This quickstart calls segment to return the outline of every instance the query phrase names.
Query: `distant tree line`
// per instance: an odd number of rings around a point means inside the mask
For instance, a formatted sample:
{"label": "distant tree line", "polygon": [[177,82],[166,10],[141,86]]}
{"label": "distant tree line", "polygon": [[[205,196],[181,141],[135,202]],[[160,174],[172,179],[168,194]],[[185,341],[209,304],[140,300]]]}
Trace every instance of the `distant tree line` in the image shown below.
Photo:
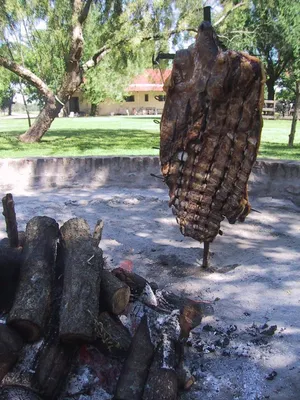
{"label": "distant tree line", "polygon": [[[41,108],[40,114],[30,128],[19,139],[25,142],[35,142],[41,139],[66,103],[79,87],[83,89],[86,98],[93,104],[97,104],[107,98],[122,99],[126,87],[133,76],[147,67],[151,66],[152,55],[161,51],[168,52],[171,43],[177,49],[184,47],[190,42],[203,18],[203,7],[201,3],[189,0],[154,0],[150,3],[146,0],[67,0],[29,0],[25,2],[0,0],[0,68],[0,108],[11,107],[15,87],[26,92],[27,101],[38,101]],[[229,48],[246,51],[261,58],[265,66],[267,94],[268,99],[274,99],[276,87],[281,90],[282,99],[288,93],[289,99],[295,103],[296,112],[299,103],[300,3],[281,0],[216,0],[212,5],[212,22],[224,44]],[[297,119],[294,117],[289,143],[293,145]]]}

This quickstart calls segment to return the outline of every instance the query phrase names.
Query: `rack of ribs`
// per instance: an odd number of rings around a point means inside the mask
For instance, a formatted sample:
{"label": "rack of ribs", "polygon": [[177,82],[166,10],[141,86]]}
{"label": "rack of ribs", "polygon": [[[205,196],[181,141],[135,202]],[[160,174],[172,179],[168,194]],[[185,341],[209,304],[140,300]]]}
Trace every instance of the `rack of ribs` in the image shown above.
{"label": "rack of ribs", "polygon": [[[202,22],[199,28],[195,43],[187,49],[178,51],[175,55],[172,72],[165,85],[166,100],[161,122],[161,134],[160,153],[161,171],[168,186],[171,206],[183,235],[191,237],[207,245],[220,233],[220,225],[225,216],[229,222],[244,221],[251,208],[248,198],[247,182],[258,153],[262,126],[263,91],[265,79],[262,64],[258,59],[245,53],[221,49],[216,35],[209,22]],[[202,266],[207,266],[205,259]]]}

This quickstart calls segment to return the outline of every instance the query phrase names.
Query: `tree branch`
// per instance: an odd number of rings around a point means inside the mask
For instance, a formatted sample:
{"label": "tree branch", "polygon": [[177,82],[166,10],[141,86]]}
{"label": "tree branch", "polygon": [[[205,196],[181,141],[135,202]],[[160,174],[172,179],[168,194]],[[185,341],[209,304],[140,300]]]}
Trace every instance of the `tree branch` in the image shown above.
{"label": "tree branch", "polygon": [[84,72],[94,67],[100,63],[106,54],[108,54],[111,50],[111,48],[104,46],[95,53],[89,60],[84,63],[82,67]]}
{"label": "tree branch", "polygon": [[198,29],[194,28],[184,28],[180,29],[176,29],[165,33],[162,33],[150,36],[144,37],[140,40],[143,42],[143,41],[156,40],[162,39],[168,37],[170,38],[173,35],[184,32],[192,32],[197,33],[198,31]]}
{"label": "tree branch", "polygon": [[215,24],[214,22],[214,27],[216,27],[222,23],[234,10],[246,4],[244,3],[246,2],[241,2],[237,4],[226,12]]}
{"label": "tree branch", "polygon": [[89,13],[90,8],[92,1],[93,0],[87,0],[82,9],[81,13],[78,18],[80,24],[83,24],[85,21]]}
{"label": "tree branch", "polygon": [[43,81],[36,75],[28,69],[12,61],[0,56],[0,66],[2,66],[7,69],[8,69],[37,88],[46,98],[54,97],[54,94],[51,89],[47,86],[45,82]]}
{"label": "tree branch", "polygon": [[274,70],[275,68],[275,73],[274,71],[275,76],[279,77],[285,69],[289,63],[290,61],[290,59],[286,59],[288,60],[285,60],[282,64],[281,66],[280,63],[278,63],[276,64]]}

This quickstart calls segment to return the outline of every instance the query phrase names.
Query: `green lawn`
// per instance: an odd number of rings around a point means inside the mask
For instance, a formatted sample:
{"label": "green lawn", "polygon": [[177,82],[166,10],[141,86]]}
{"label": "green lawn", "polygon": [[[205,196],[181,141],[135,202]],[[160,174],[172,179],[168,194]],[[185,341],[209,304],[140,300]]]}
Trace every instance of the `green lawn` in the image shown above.
{"label": "green lawn", "polygon": [[[0,118],[0,158],[16,157],[51,156],[79,156],[134,155],[158,155],[159,139],[159,125],[152,122],[156,117],[138,117],[116,116],[118,117],[70,118],[56,119],[51,128],[38,144],[25,144],[18,141],[18,136],[27,130],[27,119],[16,119]],[[265,120],[262,137],[262,141],[259,156],[263,157],[300,160],[300,121],[296,134],[295,147],[291,150],[287,145],[291,121]]]}

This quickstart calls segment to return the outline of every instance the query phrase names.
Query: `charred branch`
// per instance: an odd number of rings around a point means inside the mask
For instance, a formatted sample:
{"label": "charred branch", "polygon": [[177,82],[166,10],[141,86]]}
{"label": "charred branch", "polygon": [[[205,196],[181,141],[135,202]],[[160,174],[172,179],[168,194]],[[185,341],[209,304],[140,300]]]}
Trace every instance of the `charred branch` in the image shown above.
{"label": "charred branch", "polygon": [[42,400],[35,392],[28,388],[20,386],[14,385],[8,385],[1,388],[0,389],[0,396],[1,400],[25,400],[23,399],[30,400]]}
{"label": "charred branch", "polygon": [[11,247],[18,247],[19,243],[17,226],[16,215],[14,206],[14,202],[12,194],[9,193],[4,196],[2,200],[3,208],[3,214],[5,218],[6,224],[6,229],[8,237],[10,244]]}
{"label": "charred branch", "polygon": [[176,354],[176,343],[165,336],[157,349],[150,369],[142,399],[145,400],[176,400],[177,398],[178,386],[176,370],[177,359]]}
{"label": "charred branch", "polygon": [[35,364],[35,373],[33,377],[33,385],[41,395],[48,399],[57,399],[62,387],[64,384],[71,368],[72,362],[77,350],[76,346],[61,344],[59,341],[57,336],[54,336],[44,344],[39,351]]}
{"label": "charred branch", "polygon": [[5,247],[0,245],[0,312],[8,313],[10,310],[13,304],[18,284],[19,278],[20,268],[23,260],[21,248],[15,248]]}
{"label": "charred branch", "polygon": [[23,340],[16,331],[5,325],[0,324],[0,383],[3,378],[16,362],[18,358],[20,352],[23,346]]}
{"label": "charred branch", "polygon": [[124,358],[127,356],[131,343],[131,336],[128,330],[121,322],[116,316],[112,315],[107,312],[103,312],[99,314],[96,325],[96,334],[97,338],[93,345],[100,350],[103,354],[108,355],[119,358]]}
{"label": "charred branch", "polygon": [[139,400],[141,399],[154,353],[154,347],[151,341],[147,317],[145,316],[142,320],[133,339],[129,352],[129,354],[123,366],[117,385],[115,396],[115,400]]}

